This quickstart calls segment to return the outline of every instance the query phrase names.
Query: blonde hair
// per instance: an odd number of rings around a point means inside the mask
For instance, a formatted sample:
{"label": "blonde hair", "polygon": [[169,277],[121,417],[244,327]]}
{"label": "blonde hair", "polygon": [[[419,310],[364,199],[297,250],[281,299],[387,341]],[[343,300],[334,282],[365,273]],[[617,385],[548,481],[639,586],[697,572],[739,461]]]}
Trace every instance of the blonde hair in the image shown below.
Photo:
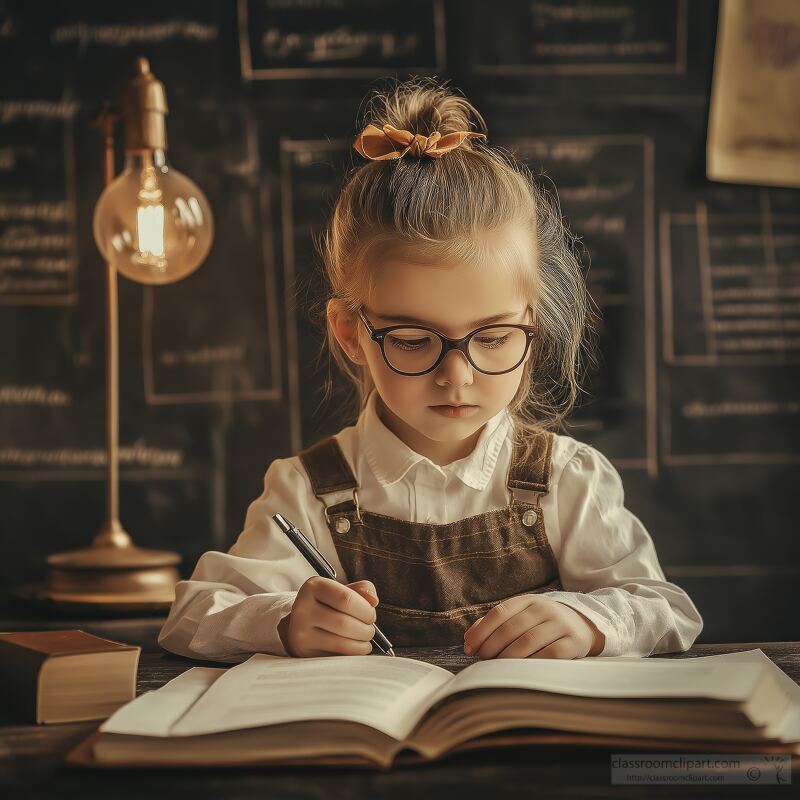
{"label": "blonde hair", "polygon": [[[362,304],[368,303],[373,289],[373,269],[387,253],[400,246],[427,264],[434,259],[486,262],[491,249],[484,236],[488,233],[501,242],[504,228],[521,225],[530,235],[531,247],[524,254],[513,248],[492,265],[516,269],[517,287],[533,309],[538,331],[517,392],[508,409],[514,421],[515,439],[527,447],[533,444],[533,434],[561,426],[578,401],[585,369],[597,365],[595,315],[575,249],[576,239],[563,224],[558,200],[539,186],[528,168],[513,153],[475,138],[439,158],[406,156],[398,159],[363,163],[350,168],[327,222],[315,244],[322,261],[325,287],[317,303],[311,303],[311,317],[323,334],[325,348],[349,382],[352,419],[357,418],[374,386],[367,366],[353,363],[331,331],[326,312],[328,300],[335,297],[354,318]],[[370,122],[381,128],[384,124],[426,135],[478,128],[481,133],[487,130],[482,116],[466,98],[435,78],[413,77],[401,83],[396,78],[388,88],[372,90],[359,132]],[[324,400],[330,398],[334,383],[329,357]]]}

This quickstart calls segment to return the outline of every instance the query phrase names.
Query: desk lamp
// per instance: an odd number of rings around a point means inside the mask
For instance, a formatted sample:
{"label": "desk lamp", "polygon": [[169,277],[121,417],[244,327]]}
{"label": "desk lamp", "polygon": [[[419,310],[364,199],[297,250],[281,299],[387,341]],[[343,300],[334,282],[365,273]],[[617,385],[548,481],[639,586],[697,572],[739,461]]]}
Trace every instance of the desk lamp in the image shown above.
{"label": "desk lamp", "polygon": [[195,271],[205,259],[213,240],[213,217],[205,194],[188,178],[168,165],[165,158],[166,144],[165,116],[168,110],[164,85],[153,76],[146,58],[136,60],[135,73],[122,93],[121,112],[125,138],[125,166],[119,177],[114,175],[114,124],[120,115],[104,107],[95,122],[102,130],[105,152],[105,187],[95,207],[93,225],[95,241],[106,262],[106,442],[107,455],[106,520],[88,548],[48,556],[49,575],[41,595],[59,607],[88,607],[114,611],[162,609],[173,601],[180,556],[175,552],[137,548],[119,520],[118,417],[119,379],[117,272],[142,284],[161,285],[180,280]]}

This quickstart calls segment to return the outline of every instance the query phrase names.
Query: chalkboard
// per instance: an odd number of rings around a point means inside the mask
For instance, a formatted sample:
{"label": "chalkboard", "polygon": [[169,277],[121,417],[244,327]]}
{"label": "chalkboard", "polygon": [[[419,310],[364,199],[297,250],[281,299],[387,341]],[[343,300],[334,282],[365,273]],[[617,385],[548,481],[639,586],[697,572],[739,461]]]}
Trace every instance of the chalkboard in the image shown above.
{"label": "chalkboard", "polygon": [[9,587],[42,576],[46,554],[87,546],[104,517],[104,268],[90,233],[94,205],[102,187],[102,144],[90,121],[103,100],[115,102],[137,56],[146,56],[168,91],[169,160],[203,187],[215,212],[216,237],[206,264],[182,282],[154,289],[120,279],[121,517],[138,544],[180,551],[186,576],[205,549],[227,549],[241,530],[247,506],[261,491],[267,466],[351,422],[340,402],[345,384],[337,377],[333,402],[321,402],[328,369],[308,308],[320,296],[319,265],[313,243],[349,167],[358,160],[351,146],[361,99],[386,75],[428,74],[450,79],[483,112],[491,141],[517,153],[557,198],[584,251],[586,280],[601,311],[602,365],[590,378],[587,401],[572,416],[565,431],[598,447],[622,473],[628,506],[645,523],[656,544],[667,577],[688,590],[706,619],[701,642],[800,638],[792,595],[800,570],[800,548],[792,519],[800,456],[797,331],[800,307],[800,191],[707,181],[704,153],[718,6],[709,0],[558,2],[411,0],[400,7],[372,0],[209,0],[113,4],[97,0],[40,4],[0,1],[0,454],[0,530],[6,557],[0,565],[0,586]]}

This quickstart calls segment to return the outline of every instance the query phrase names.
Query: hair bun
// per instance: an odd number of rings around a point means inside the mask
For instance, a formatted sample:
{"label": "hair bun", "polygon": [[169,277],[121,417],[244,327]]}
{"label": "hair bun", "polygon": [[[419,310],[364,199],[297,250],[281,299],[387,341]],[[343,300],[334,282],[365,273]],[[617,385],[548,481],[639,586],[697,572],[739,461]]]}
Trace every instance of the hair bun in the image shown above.
{"label": "hair bun", "polygon": [[361,154],[374,159],[375,155],[365,155],[373,151],[362,137],[378,136],[379,158],[399,158],[403,153],[387,156],[387,136],[394,146],[390,149],[395,152],[412,146],[413,154],[437,157],[448,150],[453,149],[450,145],[457,140],[456,147],[473,138],[486,138],[487,127],[483,118],[471,102],[446,81],[440,82],[430,76],[411,77],[402,82],[397,79],[387,87],[376,89],[367,100],[367,108],[357,141],[362,147],[354,146]]}

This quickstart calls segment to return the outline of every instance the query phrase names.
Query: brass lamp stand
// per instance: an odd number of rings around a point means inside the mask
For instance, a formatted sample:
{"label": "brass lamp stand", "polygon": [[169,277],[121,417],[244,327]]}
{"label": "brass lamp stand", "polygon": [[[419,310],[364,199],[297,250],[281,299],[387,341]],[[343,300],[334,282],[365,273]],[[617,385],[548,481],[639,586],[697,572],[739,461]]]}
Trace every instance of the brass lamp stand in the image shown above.
{"label": "brass lamp stand", "polygon": [[104,141],[104,190],[95,213],[95,238],[107,259],[105,271],[106,289],[106,520],[88,548],[48,556],[49,573],[44,583],[16,589],[16,596],[42,603],[55,610],[116,612],[163,610],[174,600],[174,585],[180,578],[177,566],[182,559],[177,552],[137,548],[119,520],[119,402],[118,271],[142,283],[163,284],[182,278],[198,267],[209,250],[213,234],[213,217],[203,192],[187,178],[165,164],[167,101],[163,84],[152,75],[146,58],[136,61],[136,73],[123,91],[121,116],[125,129],[126,170],[115,180],[114,125],[120,115],[104,107],[93,124],[100,127]]}

